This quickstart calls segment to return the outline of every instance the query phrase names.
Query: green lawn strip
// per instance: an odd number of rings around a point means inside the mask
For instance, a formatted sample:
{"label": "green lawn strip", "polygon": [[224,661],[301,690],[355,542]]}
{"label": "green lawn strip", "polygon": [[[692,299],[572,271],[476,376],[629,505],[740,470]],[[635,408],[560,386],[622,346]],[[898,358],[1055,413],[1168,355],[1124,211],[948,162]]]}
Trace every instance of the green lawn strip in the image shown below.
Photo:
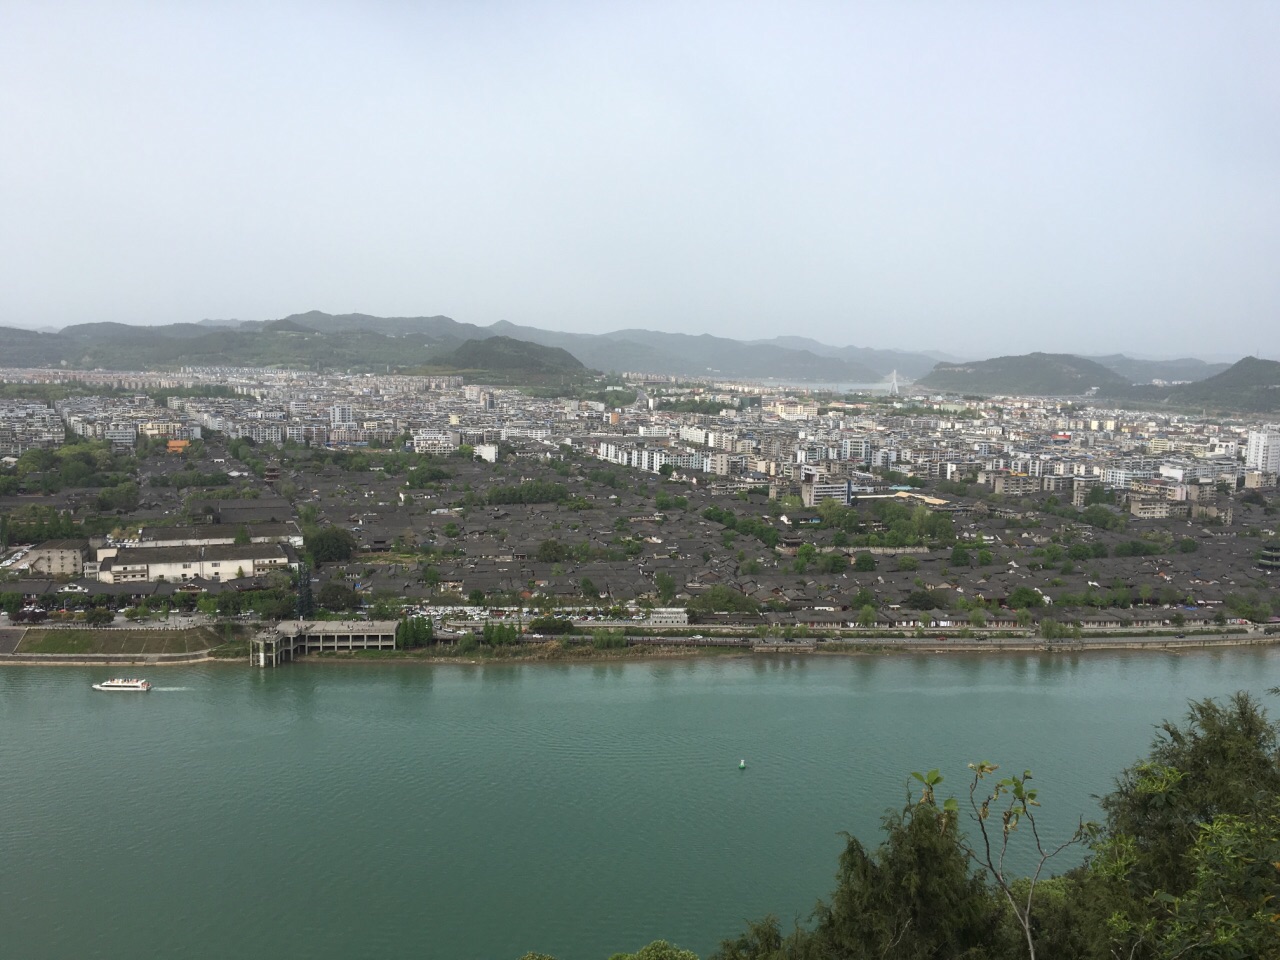
{"label": "green lawn strip", "polygon": [[97,634],[89,630],[47,630],[29,629],[19,644],[17,652],[24,653],[77,654],[99,652]]}
{"label": "green lawn strip", "polygon": [[176,631],[145,630],[41,629],[29,629],[19,645],[18,653],[91,654],[125,654],[148,655],[195,652],[218,646],[219,638],[206,628]]}

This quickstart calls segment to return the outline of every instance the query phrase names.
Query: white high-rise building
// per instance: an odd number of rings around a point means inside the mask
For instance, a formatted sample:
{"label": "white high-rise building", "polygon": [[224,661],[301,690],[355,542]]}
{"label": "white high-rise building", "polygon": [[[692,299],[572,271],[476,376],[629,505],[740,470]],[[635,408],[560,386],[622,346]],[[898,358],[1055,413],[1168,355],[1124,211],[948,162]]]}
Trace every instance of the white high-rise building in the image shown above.
{"label": "white high-rise building", "polygon": [[1261,471],[1267,473],[1280,473],[1280,429],[1275,425],[1268,424],[1263,430],[1249,432],[1247,442],[1245,464],[1247,469]]}
{"label": "white high-rise building", "polygon": [[353,408],[348,404],[336,404],[331,407],[330,415],[332,427],[344,427],[354,425],[354,419]]}

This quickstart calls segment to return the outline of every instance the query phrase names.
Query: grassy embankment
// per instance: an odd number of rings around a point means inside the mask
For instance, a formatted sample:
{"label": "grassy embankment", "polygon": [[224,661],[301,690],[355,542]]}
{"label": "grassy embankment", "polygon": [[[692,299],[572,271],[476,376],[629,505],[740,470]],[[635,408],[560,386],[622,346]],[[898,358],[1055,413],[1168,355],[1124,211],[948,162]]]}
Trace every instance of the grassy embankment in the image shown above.
{"label": "grassy embankment", "polygon": [[206,626],[183,630],[109,629],[32,629],[27,631],[15,652],[22,654],[127,654],[147,655],[192,653],[220,646],[222,640],[216,632]]}

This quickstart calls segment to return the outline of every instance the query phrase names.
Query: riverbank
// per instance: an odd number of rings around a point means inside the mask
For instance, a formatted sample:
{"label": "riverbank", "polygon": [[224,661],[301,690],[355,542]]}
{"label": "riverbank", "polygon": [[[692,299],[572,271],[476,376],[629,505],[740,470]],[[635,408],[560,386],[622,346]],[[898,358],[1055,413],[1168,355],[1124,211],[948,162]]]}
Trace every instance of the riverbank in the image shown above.
{"label": "riverbank", "polygon": [[448,653],[435,646],[418,650],[369,650],[350,653],[328,653],[300,658],[298,662],[346,664],[359,663],[481,664],[492,663],[591,663],[781,655],[796,656],[843,657],[942,654],[1067,654],[1126,651],[1170,652],[1205,649],[1280,645],[1280,636],[1259,633],[1178,637],[1165,635],[1100,637],[1088,639],[1048,640],[1037,638],[939,641],[935,639],[902,639],[868,638],[855,641],[793,642],[758,642],[740,646],[661,646],[639,645],[610,649],[597,649],[587,646],[561,646],[559,642],[492,648],[481,647],[467,652]]}
{"label": "riverbank", "polygon": [[[836,657],[967,654],[1073,654],[1122,651],[1176,652],[1186,650],[1280,645],[1280,635],[1261,632],[1205,633],[1191,635],[1125,634],[1049,640],[1037,637],[927,638],[893,636],[794,640],[746,638],[700,644],[694,641],[629,644],[624,647],[595,647],[587,643],[567,643],[561,640],[490,647],[482,644],[466,651],[439,644],[411,650],[360,650],[349,653],[326,653],[300,658],[299,662],[350,664],[455,664],[598,663],[661,661],[772,655]],[[105,665],[158,666],[211,662],[234,664],[248,662],[248,643],[241,638],[224,642],[211,628],[203,627],[185,631],[163,630],[150,631],[28,630],[12,651],[0,652],[0,666],[100,666]]]}
{"label": "riverbank", "polygon": [[11,628],[0,640],[0,665],[151,665],[186,664],[211,660],[248,661],[248,643],[238,639],[226,640],[209,626],[179,629],[39,627],[27,628],[19,633]]}

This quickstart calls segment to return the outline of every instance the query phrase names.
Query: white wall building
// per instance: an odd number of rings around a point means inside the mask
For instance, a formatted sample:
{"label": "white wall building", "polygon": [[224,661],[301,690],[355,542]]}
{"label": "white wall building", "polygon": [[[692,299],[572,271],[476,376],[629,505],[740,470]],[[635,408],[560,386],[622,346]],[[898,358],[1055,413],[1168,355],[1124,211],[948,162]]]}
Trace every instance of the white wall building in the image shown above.
{"label": "white wall building", "polygon": [[1249,431],[1247,441],[1245,463],[1247,469],[1271,473],[1280,472],[1280,428],[1269,424],[1262,431]]}

